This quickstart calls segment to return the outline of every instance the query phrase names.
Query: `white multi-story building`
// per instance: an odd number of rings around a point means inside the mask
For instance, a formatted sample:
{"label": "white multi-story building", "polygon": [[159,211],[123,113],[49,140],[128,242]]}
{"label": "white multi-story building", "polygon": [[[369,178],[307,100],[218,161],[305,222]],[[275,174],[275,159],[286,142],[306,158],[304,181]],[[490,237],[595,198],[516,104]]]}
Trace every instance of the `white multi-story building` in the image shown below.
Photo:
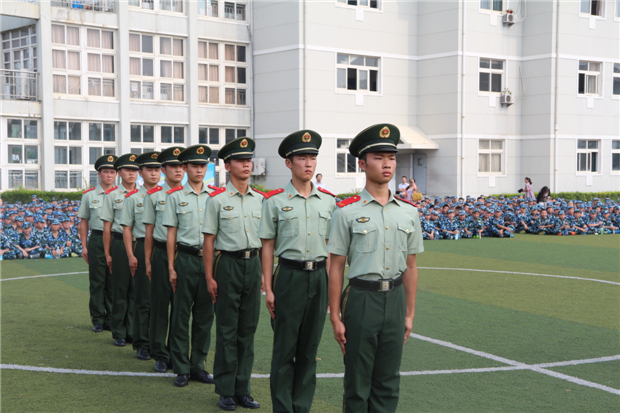
{"label": "white multi-story building", "polygon": [[254,181],[272,189],[285,184],[290,175],[276,151],[282,137],[301,128],[317,130],[323,137],[318,169],[329,189],[339,194],[363,187],[365,178],[347,149],[350,140],[365,127],[380,122],[394,123],[402,130],[397,175],[414,176],[421,190],[431,195],[473,195],[516,191],[528,175],[537,189],[546,184],[553,191],[620,191],[620,0],[506,0],[448,1],[320,0],[230,2],[210,0],[134,0],[113,3],[109,0],[69,0],[29,3],[2,0],[3,67],[0,158],[2,190],[20,185],[45,189],[85,186],[94,180],[91,164],[98,154],[160,149],[171,143],[195,144],[202,141],[217,149],[227,140],[246,133],[257,138],[257,156],[264,159]]}

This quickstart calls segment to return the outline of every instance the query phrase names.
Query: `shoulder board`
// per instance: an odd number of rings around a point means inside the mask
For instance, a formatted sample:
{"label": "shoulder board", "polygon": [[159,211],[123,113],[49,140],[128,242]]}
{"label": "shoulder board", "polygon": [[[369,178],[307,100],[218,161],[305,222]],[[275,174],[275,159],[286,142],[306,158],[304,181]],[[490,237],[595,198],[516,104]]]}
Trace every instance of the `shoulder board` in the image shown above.
{"label": "shoulder board", "polygon": [[216,191],[220,189],[219,187],[212,185],[208,185],[208,189],[209,188],[215,191]]}
{"label": "shoulder board", "polygon": [[94,190],[95,189],[97,188],[95,187],[88,189],[84,191],[83,190],[83,194],[85,194],[89,192]]}
{"label": "shoulder board", "polygon": [[118,188],[119,187],[115,186],[111,188],[107,191],[105,191],[105,193],[106,195],[110,193]]}
{"label": "shoulder board", "polygon": [[218,188],[213,191],[214,192],[209,193],[210,198],[211,197],[214,197],[222,193],[226,192],[226,188],[222,187],[223,188]]}
{"label": "shoulder board", "polygon": [[251,188],[253,191],[258,193],[264,196],[265,198],[267,195],[267,194],[254,188],[255,187],[251,187]]}
{"label": "shoulder board", "polygon": [[336,204],[339,208],[341,208],[359,201],[361,198],[361,197],[357,195],[348,198],[341,201]]}
{"label": "shoulder board", "polygon": [[182,189],[183,187],[182,185],[171,189],[165,192],[168,194],[171,194]]}
{"label": "shoulder board", "polygon": [[136,188],[135,189],[127,193],[125,196],[127,198],[134,194],[138,192],[139,190],[140,189]]}
{"label": "shoulder board", "polygon": [[402,198],[398,197],[395,196],[394,198],[398,199],[398,200],[409,204],[415,207],[417,207],[417,205],[412,202]]}
{"label": "shoulder board", "polygon": [[270,197],[281,193],[284,192],[284,189],[282,188],[274,190],[273,190],[269,192],[264,195],[266,199],[269,199]]}
{"label": "shoulder board", "polygon": [[318,191],[325,193],[334,197],[335,199],[336,197],[337,196],[332,193],[324,189],[319,187],[318,189],[317,187]]}
{"label": "shoulder board", "polygon": [[152,194],[162,190],[163,188],[161,186],[157,186],[151,189],[152,190],[147,191],[147,194],[151,195]]}

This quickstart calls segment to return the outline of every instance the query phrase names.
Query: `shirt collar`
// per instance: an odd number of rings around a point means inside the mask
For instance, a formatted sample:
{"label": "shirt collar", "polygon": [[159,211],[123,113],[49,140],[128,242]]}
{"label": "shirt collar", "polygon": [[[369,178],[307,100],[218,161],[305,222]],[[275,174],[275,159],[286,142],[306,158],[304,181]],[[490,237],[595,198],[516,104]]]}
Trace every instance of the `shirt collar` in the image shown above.
{"label": "shirt collar", "polygon": [[[229,181],[226,186],[227,194],[228,192],[229,197],[232,197],[238,194],[242,196],[243,196],[236,188],[232,183],[233,182]],[[248,190],[246,194],[244,195],[250,195],[254,196],[254,192],[248,185]]]}
{"label": "shirt collar", "polygon": [[[289,194],[288,198],[290,199],[296,196],[303,197],[293,185],[291,180],[290,180],[285,189],[286,193]],[[311,196],[316,196],[320,198],[321,198],[320,192],[319,192],[317,188],[313,183],[312,185],[312,189],[310,195]]]}
{"label": "shirt collar", "polygon": [[96,193],[98,194],[105,193],[105,192],[99,183],[96,188]]}
{"label": "shirt collar", "polygon": [[[188,181],[183,187],[183,189],[185,193],[196,193]],[[208,192],[207,190],[208,186],[203,182],[201,193]]]}
{"label": "shirt collar", "polygon": [[[364,188],[362,192],[360,195],[360,199],[362,203],[362,206],[365,206],[373,202],[374,202],[382,206],[379,202],[375,200],[369,192],[365,189]],[[400,202],[394,198],[392,191],[390,191],[390,195],[388,201],[386,205],[390,203],[390,202],[394,202],[396,205],[400,206]]]}

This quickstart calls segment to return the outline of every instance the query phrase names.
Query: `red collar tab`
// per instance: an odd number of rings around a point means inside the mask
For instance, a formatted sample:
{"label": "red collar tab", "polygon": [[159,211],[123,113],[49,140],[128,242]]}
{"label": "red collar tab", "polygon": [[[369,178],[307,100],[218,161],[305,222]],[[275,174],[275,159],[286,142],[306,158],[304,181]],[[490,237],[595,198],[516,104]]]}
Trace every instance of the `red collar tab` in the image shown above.
{"label": "red collar tab", "polygon": [[414,203],[405,199],[398,197],[394,196],[394,198],[399,200],[400,201],[407,203],[415,207],[417,207]]}
{"label": "red collar tab", "polygon": [[85,194],[89,192],[94,190],[95,189],[97,188],[95,187],[88,189],[84,191],[83,190],[83,194]]}
{"label": "red collar tab", "polygon": [[257,188],[251,187],[252,190],[264,196],[265,198],[267,195],[267,194],[261,191],[256,189]]}
{"label": "red collar tab", "polygon": [[171,189],[165,192],[168,194],[171,194],[182,189],[183,187],[182,185]]}
{"label": "red collar tab", "polygon": [[323,193],[325,193],[332,196],[336,198],[337,196],[330,192],[325,189],[324,189],[320,187],[318,187],[317,190]]}
{"label": "red collar tab", "polygon": [[136,188],[135,189],[127,193],[125,196],[127,198],[134,194],[138,192],[139,190],[140,189]]}
{"label": "red collar tab", "polygon": [[215,191],[208,194],[212,197],[214,197],[222,193],[226,192],[226,188],[223,187],[219,188],[216,187]]}
{"label": "red collar tab", "polygon": [[163,188],[161,186],[157,186],[151,189],[152,190],[147,191],[147,194],[151,195],[152,194],[162,190]]}
{"label": "red collar tab", "polygon": [[284,192],[284,189],[282,188],[274,190],[273,190],[269,192],[264,195],[266,199],[269,199],[270,197],[280,193]]}
{"label": "red collar tab", "polygon": [[115,186],[111,188],[107,191],[105,191],[105,193],[106,195],[110,193],[118,188],[119,187]]}
{"label": "red collar tab", "polygon": [[361,198],[360,196],[356,195],[351,197],[350,197],[337,203],[336,205],[341,208],[359,201]]}
{"label": "red collar tab", "polygon": [[212,185],[208,185],[208,189],[209,188],[215,191],[216,191],[220,189],[219,187]]}

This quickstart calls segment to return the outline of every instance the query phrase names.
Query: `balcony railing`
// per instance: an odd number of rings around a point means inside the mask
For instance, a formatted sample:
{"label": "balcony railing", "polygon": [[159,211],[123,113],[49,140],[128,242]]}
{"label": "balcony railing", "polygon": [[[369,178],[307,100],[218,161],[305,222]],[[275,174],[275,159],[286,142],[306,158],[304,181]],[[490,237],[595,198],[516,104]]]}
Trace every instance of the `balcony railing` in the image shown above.
{"label": "balcony railing", "polygon": [[76,9],[96,11],[103,12],[115,12],[115,0],[52,0],[51,5],[53,6],[71,8]]}
{"label": "balcony railing", "polygon": [[2,100],[26,100],[35,101],[40,100],[38,96],[38,87],[39,73],[35,72],[18,70],[9,70],[1,69],[1,87],[0,91]]}

